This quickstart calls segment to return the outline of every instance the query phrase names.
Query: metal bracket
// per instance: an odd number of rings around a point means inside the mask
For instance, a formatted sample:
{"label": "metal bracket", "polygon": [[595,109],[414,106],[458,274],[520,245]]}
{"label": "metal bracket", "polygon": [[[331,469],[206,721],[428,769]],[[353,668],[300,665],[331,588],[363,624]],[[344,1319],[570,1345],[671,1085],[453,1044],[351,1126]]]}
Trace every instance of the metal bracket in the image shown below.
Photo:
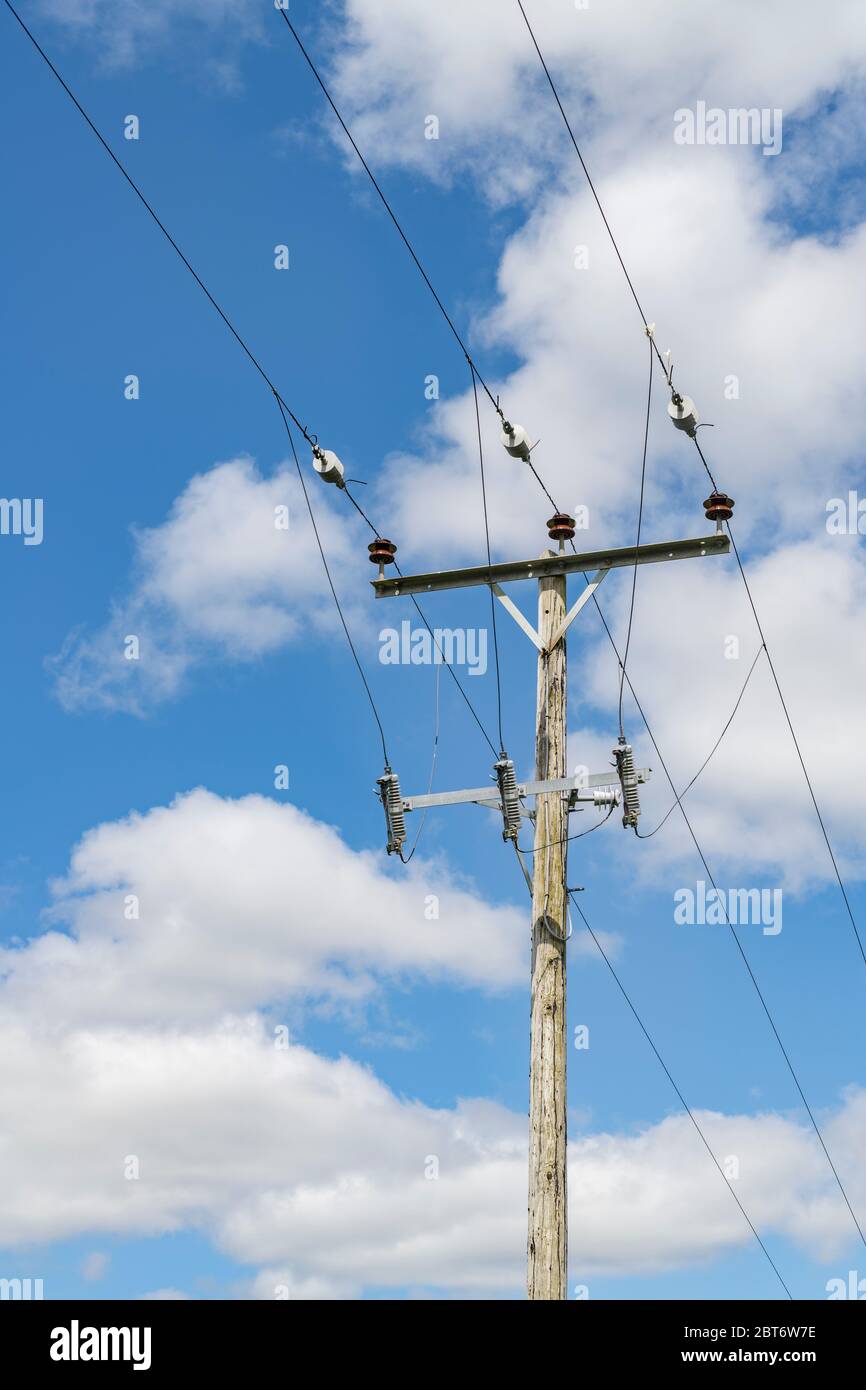
{"label": "metal bracket", "polygon": [[489,564],[442,572],[374,579],[370,581],[377,599],[475,586],[487,586],[525,579],[539,579],[552,575],[594,571],[600,568],[630,567],[634,565],[725,554],[730,550],[729,537],[715,532],[702,537],[579,553],[546,554],[535,559]]}
{"label": "metal bracket", "polygon": [[552,636],[548,651],[552,651],[563,637],[574,619],[593,595],[609,570],[600,568],[587,583],[586,587]]}
{"label": "metal bracket", "polygon": [[546,654],[553,650],[566,633],[571,624],[591,597],[609,571],[605,569],[601,569],[596,572],[553,635],[548,647],[544,646],[536,629],[498,584],[491,585],[493,592],[515,621],[542,654]]}
{"label": "metal bracket", "polygon": [[[591,800],[590,796],[580,797],[580,791],[596,787],[617,787],[619,783],[616,769],[612,768],[608,772],[592,774],[585,778],[575,776],[556,779],[526,781],[517,783],[518,796],[522,797],[557,791],[568,792],[570,805],[580,800]],[[433,793],[404,797],[402,802],[404,813],[429,807],[459,804],[477,804],[498,807],[501,801],[496,789],[490,786],[464,790]],[[638,769],[637,780],[641,783],[648,781],[652,769]]]}
{"label": "metal bracket", "polygon": [[492,591],[509,613],[518,625],[526,634],[541,653],[546,650],[535,628],[498,584],[492,584]]}

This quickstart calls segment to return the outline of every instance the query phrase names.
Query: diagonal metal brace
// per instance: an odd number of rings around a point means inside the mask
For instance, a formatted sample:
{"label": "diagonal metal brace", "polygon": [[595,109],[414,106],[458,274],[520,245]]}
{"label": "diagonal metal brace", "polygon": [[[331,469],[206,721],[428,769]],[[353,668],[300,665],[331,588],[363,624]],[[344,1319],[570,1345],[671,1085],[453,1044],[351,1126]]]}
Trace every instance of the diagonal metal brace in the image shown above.
{"label": "diagonal metal brace", "polygon": [[495,583],[491,586],[493,592],[511,616],[542,654],[552,651],[565,634],[573,621],[588,601],[609,571],[605,569],[601,569],[596,572],[553,635],[548,648],[544,646],[537,631],[508,595],[504,592],[499,584]]}
{"label": "diagonal metal brace", "polygon": [[571,624],[585,605],[592,597],[609,570],[599,568],[587,583],[586,587],[551,637],[548,651],[552,651],[563,637]]}
{"label": "diagonal metal brace", "polygon": [[491,587],[493,592],[515,621],[527,635],[539,651],[543,654],[545,649],[535,628],[524,615],[507,594],[505,594],[499,585],[494,583]]}

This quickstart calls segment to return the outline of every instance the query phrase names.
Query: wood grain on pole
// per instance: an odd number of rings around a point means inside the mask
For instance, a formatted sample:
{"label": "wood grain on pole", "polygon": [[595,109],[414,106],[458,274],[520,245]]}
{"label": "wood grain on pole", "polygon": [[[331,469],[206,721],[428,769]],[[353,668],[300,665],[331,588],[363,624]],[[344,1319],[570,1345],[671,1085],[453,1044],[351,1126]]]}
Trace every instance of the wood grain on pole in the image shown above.
{"label": "wood grain on pole", "polygon": [[[533,874],[528,1241],[528,1294],[530,1299],[563,1299],[567,1297],[566,1074],[566,923],[567,795],[557,792],[537,795]],[[566,650],[564,637],[550,654],[538,656],[536,776],[541,779],[565,777],[567,768],[566,731],[567,701]],[[566,577],[560,574],[539,580],[539,634],[545,647],[566,614]]]}

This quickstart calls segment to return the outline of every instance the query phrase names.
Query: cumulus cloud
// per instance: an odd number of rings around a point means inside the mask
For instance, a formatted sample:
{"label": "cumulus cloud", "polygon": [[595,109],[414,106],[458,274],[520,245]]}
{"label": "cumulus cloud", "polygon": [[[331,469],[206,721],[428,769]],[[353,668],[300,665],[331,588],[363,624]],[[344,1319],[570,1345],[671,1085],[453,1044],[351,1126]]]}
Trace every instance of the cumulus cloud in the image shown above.
{"label": "cumulus cloud", "polygon": [[[734,523],[768,640],[825,813],[851,875],[863,871],[863,830],[853,801],[866,769],[866,753],[849,736],[866,688],[857,629],[866,573],[859,537],[827,536],[827,504],[856,485],[866,416],[859,367],[866,349],[866,233],[847,201],[841,225],[829,237],[811,218],[798,230],[803,207],[826,195],[827,166],[810,139],[810,118],[832,133],[832,171],[841,172],[852,152],[845,112],[855,109],[866,65],[865,16],[852,5],[811,44],[809,8],[771,3],[757,16],[741,4],[703,20],[683,66],[679,38],[687,7],[659,3],[641,7],[640,44],[625,32],[635,17],[631,5],[573,7],[538,3],[526,6],[563,92],[620,246],[662,349],[672,347],[676,379],[714,428],[700,434],[716,480],[738,500]],[[548,91],[536,86],[537,60],[515,6],[447,7],[448,13],[355,0],[344,41],[335,45],[335,80],[361,142],[376,158],[445,178],[469,170],[488,195],[524,198],[528,217],[503,246],[495,301],[473,324],[476,357],[489,345],[514,353],[520,365],[493,385],[509,414],[542,439],[532,458],[560,507],[587,507],[589,525],[576,536],[581,549],[629,543],[634,534],[648,356],[640,319]],[[681,786],[691,777],[720,732],[759,640],[734,563],[715,559],[640,573],[630,674]],[[795,887],[833,877],[776,697],[760,669],[733,730],[693,794],[697,825],[717,858],[765,868]],[[381,492],[400,507],[392,529],[419,568],[478,559],[478,490],[472,398],[466,393],[439,403],[425,447],[386,464]],[[651,419],[644,540],[701,534],[706,528],[699,503],[711,487],[693,445],[670,426],[659,379]],[[491,411],[485,418],[490,523],[495,559],[538,552],[549,505],[526,468],[503,454]],[[716,105],[780,107],[795,136],[776,159],[744,147],[679,146],[673,142],[673,112],[700,99]],[[602,724],[616,697],[616,665],[603,637],[583,669]],[[695,853],[673,819],[648,853],[656,868]],[[626,586],[621,575],[608,579],[599,597],[622,635]],[[671,802],[658,766],[645,804],[661,815]],[[643,763],[658,764],[635,716],[629,728]],[[424,142],[420,111],[440,116],[440,140]],[[505,160],[530,183],[514,190],[496,174]],[[740,638],[741,660],[725,661],[724,639]],[[467,66],[481,71],[480,87],[465,80]],[[598,631],[590,608],[580,630]],[[591,761],[572,739],[577,763]]]}
{"label": "cumulus cloud", "polygon": [[[390,980],[445,979],[469,987],[506,988],[526,978],[524,913],[487,904],[437,866],[422,866],[400,881],[387,878],[372,855],[349,851],[335,833],[295,808],[252,797],[230,802],[200,790],[144,815],[100,827],[84,837],[56,897],[71,934],[51,930],[0,957],[0,1104],[7,1129],[0,1243],[12,1246],[72,1237],[200,1231],[252,1274],[240,1294],[253,1297],[348,1298],[376,1288],[520,1296],[525,1239],[526,1120],[496,1103],[476,1098],[438,1109],[394,1092],[349,1057],[323,1058],[296,1042],[277,1019],[292,1000],[367,1001]],[[672,1116],[633,1132],[573,1134],[569,1156],[573,1278],[682,1268],[744,1246],[752,1236],[685,1116]],[[842,1251],[850,1235],[848,1217],[809,1130],[793,1118],[771,1115],[697,1114],[717,1157],[738,1159],[737,1192],[759,1229],[785,1236],[823,1259]],[[821,1121],[855,1206],[866,1199],[858,1150],[866,1139],[866,1094],[853,1090]],[[423,898],[430,887],[440,895],[440,919],[426,921]],[[100,1278],[102,1256],[86,1261],[86,1277]],[[141,916],[125,917],[133,894]],[[169,1288],[145,1296],[183,1296]]]}
{"label": "cumulus cloud", "polygon": [[[109,619],[99,630],[74,632],[51,664],[59,699],[69,710],[96,707],[140,713],[179,693],[190,672],[206,658],[252,661],[288,643],[335,630],[338,619],[321,571],[321,562],[300,486],[284,467],[264,478],[250,458],[228,460],[191,479],[161,526],[134,531],[135,557],[129,591],[114,601]],[[339,510],[319,491],[315,498],[317,522],[328,531],[328,564],[345,610],[355,625],[362,620],[356,595],[364,590],[360,556],[364,555],[360,532],[345,508]]]}
{"label": "cumulus cloud", "polygon": [[[3,1023],[2,1109],[15,1139],[6,1156],[0,1241],[13,1246],[92,1231],[150,1235],[192,1227],[205,1233],[227,1254],[255,1271],[249,1292],[256,1297],[354,1297],[366,1289],[406,1287],[520,1296],[525,1248],[526,1119],[488,1101],[463,1101],[452,1109],[435,1109],[395,1095],[369,1071],[348,1059],[326,1060],[297,1045],[278,1050],[259,1019],[247,1018],[195,1030],[73,1030],[59,1040]],[[570,1155],[571,1276],[576,1280],[689,1266],[749,1245],[751,1233],[687,1118],[674,1116],[633,1133],[574,1135]],[[823,1260],[841,1254],[850,1238],[850,1220],[811,1133],[795,1121],[774,1115],[730,1116],[696,1112],[719,1160],[738,1160],[737,1194],[762,1232],[786,1236]],[[858,1152],[866,1137],[866,1095],[853,1091],[825,1121],[825,1131],[856,1206],[866,1198]]]}
{"label": "cumulus cloud", "polygon": [[[55,886],[57,902],[50,915],[65,922],[67,931],[49,930],[23,946],[0,951],[6,1008],[37,1009],[57,1024],[82,1023],[187,1022],[308,996],[351,1007],[384,981],[425,978],[490,989],[504,989],[524,980],[527,968],[526,915],[509,905],[490,906],[443,864],[414,860],[408,870],[393,878],[383,869],[381,853],[349,850],[337,831],[295,808],[256,795],[230,801],[199,788],[162,807],[90,830],[74,852],[68,877]],[[428,920],[424,910],[430,892],[439,898],[439,919]]]}

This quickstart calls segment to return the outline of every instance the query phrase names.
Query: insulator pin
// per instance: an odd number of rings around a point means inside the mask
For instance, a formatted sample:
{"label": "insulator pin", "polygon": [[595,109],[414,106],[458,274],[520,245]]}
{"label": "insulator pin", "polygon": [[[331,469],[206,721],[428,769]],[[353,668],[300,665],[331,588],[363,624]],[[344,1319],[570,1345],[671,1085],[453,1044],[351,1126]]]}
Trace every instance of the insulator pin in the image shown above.
{"label": "insulator pin", "polygon": [[503,756],[493,765],[500,791],[503,820],[503,840],[517,840],[521,823],[521,807],[519,798],[513,761]]}
{"label": "insulator pin", "polygon": [[370,562],[379,565],[380,569],[385,565],[394,563],[397,550],[397,546],[389,540],[377,537],[375,541],[369,543],[368,548]]}
{"label": "insulator pin", "polygon": [[623,824],[625,828],[631,827],[636,829],[640,810],[637,776],[632,748],[621,735],[617,746],[613,750],[622,791],[623,813]]}
{"label": "insulator pin", "polygon": [[402,796],[398,776],[386,767],[384,773],[377,781],[380,796],[385,814],[387,834],[387,854],[400,853],[406,840],[406,830]]}
{"label": "insulator pin", "polygon": [[722,521],[730,520],[735,505],[734,500],[722,492],[714,491],[703,503],[707,519],[716,522],[720,530]]}
{"label": "insulator pin", "polygon": [[575,519],[567,514],[557,513],[547,521],[549,538],[559,541],[573,538],[575,534]]}

